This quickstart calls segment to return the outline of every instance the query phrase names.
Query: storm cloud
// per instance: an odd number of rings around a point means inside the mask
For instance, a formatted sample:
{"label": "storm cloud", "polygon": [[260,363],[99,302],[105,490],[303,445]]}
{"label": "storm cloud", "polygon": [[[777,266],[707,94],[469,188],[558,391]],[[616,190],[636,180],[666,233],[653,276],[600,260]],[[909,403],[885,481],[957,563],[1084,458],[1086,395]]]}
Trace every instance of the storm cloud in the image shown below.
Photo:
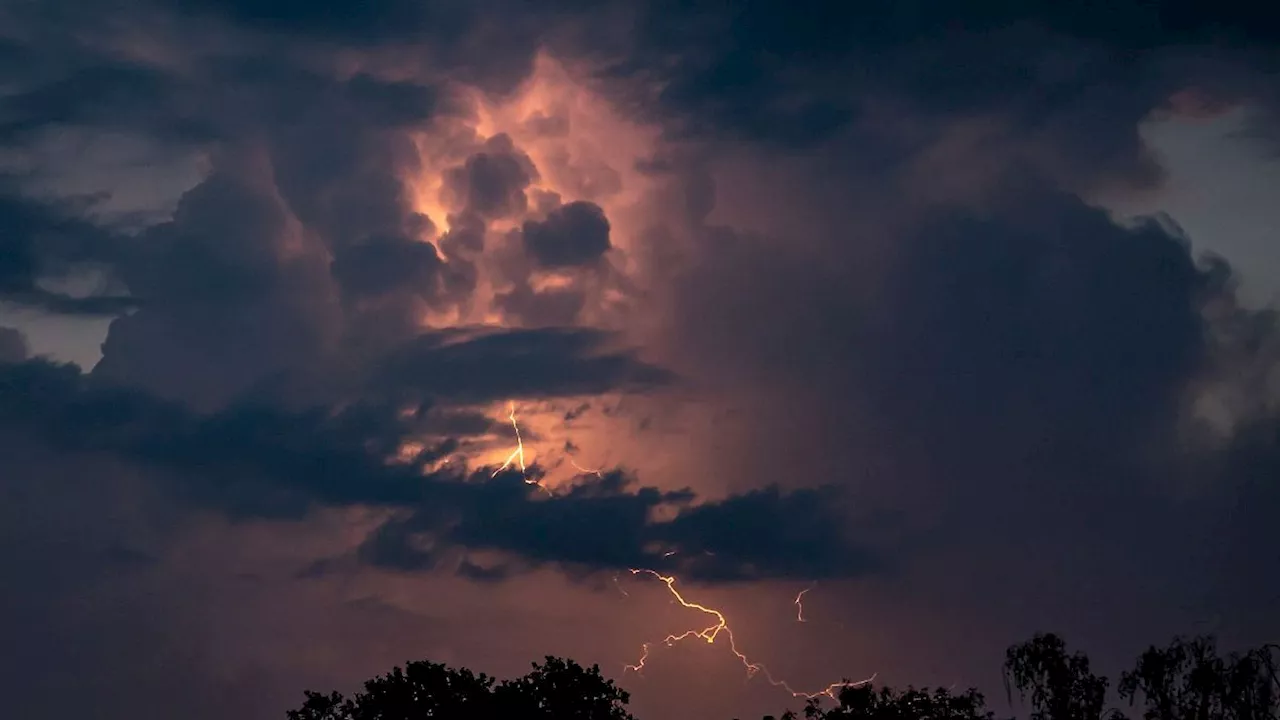
{"label": "storm cloud", "polygon": [[[446,435],[405,462],[388,462],[404,441],[421,435],[425,405],[407,420],[392,407],[360,402],[340,410],[319,409],[292,415],[261,406],[236,406],[205,416],[134,391],[102,387],[72,367],[37,361],[4,364],[1,388],[5,431],[69,456],[105,454],[164,471],[159,491],[182,505],[213,509],[236,518],[301,519],[317,507],[371,506],[409,511],[374,531],[361,557],[379,566],[426,569],[435,565],[413,560],[409,533],[429,534],[441,548],[499,549],[511,554],[517,562],[563,564],[589,573],[635,567],[687,568],[689,578],[761,578],[794,572],[788,565],[755,557],[749,546],[773,554],[781,547],[822,559],[822,568],[806,565],[805,573],[838,576],[868,572],[871,564],[858,558],[848,538],[833,545],[829,532],[799,538],[760,526],[761,519],[788,514],[790,503],[824,516],[831,506],[813,504],[800,495],[764,494],[700,504],[684,511],[697,497],[691,490],[667,491],[640,486],[620,472],[581,475],[564,491],[545,496],[539,486],[525,481],[543,473],[536,465],[525,473],[459,466],[431,469],[442,456],[469,439],[466,435]],[[751,533],[726,540],[697,528],[705,517],[711,531],[726,514],[733,525],[740,504],[752,507]],[[689,564],[667,553],[673,549],[717,558]],[[654,514],[663,508],[677,511],[673,519],[660,521]]]}
{"label": "storm cloud", "polygon": [[584,265],[596,260],[610,249],[609,235],[610,227],[608,221],[600,207],[592,203],[579,201],[555,209],[542,222],[532,221],[526,222],[523,229],[524,246],[543,267],[558,267]]}
{"label": "storm cloud", "polygon": [[[1262,163],[1274,155],[1280,62],[1274,18],[1239,3],[938,3],[593,3],[130,0],[105,6],[61,0],[6,3],[0,22],[0,495],[0,553],[20,589],[0,602],[0,634],[18,636],[23,666],[0,668],[0,685],[24,717],[69,717],[75,697],[113,717],[182,713],[211,718],[276,716],[308,678],[342,683],[422,651],[485,668],[549,650],[605,663],[675,628],[612,575],[635,567],[668,573],[731,610],[739,640],[834,671],[948,685],[959,676],[983,683],[995,652],[1030,630],[1060,629],[1105,661],[1171,633],[1209,627],[1229,641],[1275,636],[1278,567],[1267,524],[1279,513],[1280,340],[1275,311],[1247,297],[1248,275],[1165,215],[1135,217],[1118,207],[1163,195],[1178,177],[1148,138],[1151,125],[1239,120],[1238,144]],[[691,690],[656,676],[642,715],[752,714],[755,700]],[[818,636],[779,632],[777,608],[814,580]],[[102,352],[77,369],[55,357],[69,336]]]}

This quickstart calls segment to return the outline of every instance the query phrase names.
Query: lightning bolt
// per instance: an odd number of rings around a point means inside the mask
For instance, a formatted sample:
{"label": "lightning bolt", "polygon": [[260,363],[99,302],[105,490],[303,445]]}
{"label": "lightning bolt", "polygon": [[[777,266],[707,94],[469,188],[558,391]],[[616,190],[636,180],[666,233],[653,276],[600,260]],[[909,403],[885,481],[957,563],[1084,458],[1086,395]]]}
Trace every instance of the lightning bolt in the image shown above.
{"label": "lightning bolt", "polygon": [[598,477],[602,477],[600,470],[590,470],[585,468],[580,465],[570,456],[566,455],[565,457],[572,466],[580,472],[584,474],[593,474]]}
{"label": "lightning bolt", "polygon": [[[765,665],[751,660],[737,648],[735,637],[722,611],[687,600],[675,586],[678,579],[650,569],[630,569],[633,575],[649,575],[664,583],[672,597],[682,606],[700,612],[713,618],[716,622],[702,629],[690,629],[678,635],[674,634],[668,635],[663,642],[669,646],[688,639],[696,638],[712,644],[723,634],[727,639],[730,650],[745,668],[748,680],[760,674],[771,685],[787,691],[795,698],[814,699],[824,696],[835,700],[837,690],[869,683],[875,680],[876,675],[860,681],[833,683],[815,692],[798,692],[787,681],[776,679]],[[642,672],[649,657],[651,643],[644,643],[640,657],[636,664],[624,666],[624,671]]]}
{"label": "lightning bolt", "polygon": [[497,475],[511,466],[513,462],[518,462],[522,476],[525,476],[526,482],[530,482],[527,477],[523,444],[518,423],[516,419],[515,408],[514,403],[509,403],[509,413],[508,418],[514,430],[517,443],[516,447],[499,468],[492,473],[491,477],[496,477]]}
{"label": "lightning bolt", "polygon": [[508,418],[513,428],[516,439],[516,447],[500,467],[491,474],[491,478],[496,476],[516,463],[519,467],[523,479],[526,484],[535,485],[548,494],[552,492],[538,480],[529,478],[526,465],[523,442],[516,416],[514,403],[512,401],[509,405],[509,413]]}
{"label": "lightning bolt", "polygon": [[797,621],[802,623],[806,621],[803,615],[803,609],[802,600],[803,596],[815,587],[817,583],[815,582],[798,593],[793,602],[797,609]]}
{"label": "lightning bolt", "polygon": [[[856,682],[844,681],[832,683],[814,692],[797,691],[787,681],[776,679],[764,664],[752,661],[738,649],[735,638],[726,618],[721,611],[686,599],[676,587],[677,577],[662,574],[654,570],[631,568],[632,576],[648,575],[661,581],[675,600],[683,607],[698,611],[715,619],[715,623],[703,629],[691,629],[679,634],[668,635],[663,641],[668,646],[690,639],[696,638],[712,644],[722,635],[727,638],[730,651],[743,664],[748,681],[759,674],[772,686],[787,691],[793,698],[815,699],[821,697],[836,699],[838,689],[866,684],[875,681],[877,674]],[[523,443],[516,415],[514,403],[510,403],[508,417],[515,433],[517,445],[501,466],[493,473],[493,477],[515,464],[519,466],[526,483],[535,484],[550,494],[549,490],[537,480],[528,478],[525,460]],[[641,674],[649,657],[652,643],[643,643],[640,657],[636,663],[625,665],[624,670]],[[797,620],[804,623],[802,597],[817,585],[813,583],[798,594],[793,602],[797,608]],[[570,456],[566,456],[570,464],[582,473],[601,476],[600,471],[583,468]],[[614,575],[613,581],[618,590],[625,596],[630,597]],[[664,557],[670,557],[679,551],[673,550],[664,553]]]}

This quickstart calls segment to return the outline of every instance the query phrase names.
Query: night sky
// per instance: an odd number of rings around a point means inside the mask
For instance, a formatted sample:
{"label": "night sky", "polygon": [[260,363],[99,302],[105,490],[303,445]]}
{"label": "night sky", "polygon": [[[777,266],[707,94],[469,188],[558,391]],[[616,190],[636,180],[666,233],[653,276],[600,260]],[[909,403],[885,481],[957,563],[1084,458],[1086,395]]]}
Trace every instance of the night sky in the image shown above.
{"label": "night sky", "polygon": [[[547,655],[568,656],[619,680],[640,719],[754,717],[802,704],[768,678],[809,693],[842,679],[970,687],[999,699],[1003,648],[1038,631],[1058,631],[1106,671],[1178,633],[1215,633],[1226,647],[1280,640],[1280,318],[1270,309],[1280,292],[1280,18],[1262,2],[816,2],[581,0],[0,0],[0,693],[9,718],[280,720],[306,688],[348,690],[397,663],[426,658],[510,678]],[[659,574],[688,600],[723,611],[740,652],[769,668],[750,680],[726,641],[661,643],[716,620],[678,604]]]}

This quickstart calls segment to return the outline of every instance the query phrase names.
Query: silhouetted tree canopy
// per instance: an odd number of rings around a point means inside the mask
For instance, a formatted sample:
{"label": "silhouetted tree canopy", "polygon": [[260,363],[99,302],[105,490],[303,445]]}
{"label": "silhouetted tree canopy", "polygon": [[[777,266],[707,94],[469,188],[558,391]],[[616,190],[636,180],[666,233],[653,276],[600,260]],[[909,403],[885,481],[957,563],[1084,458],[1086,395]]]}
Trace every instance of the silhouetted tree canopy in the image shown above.
{"label": "silhouetted tree canopy", "polygon": [[[339,693],[306,692],[304,705],[287,713],[288,720],[467,720],[490,717],[505,720],[635,720],[626,709],[630,695],[602,676],[597,665],[588,669],[570,660],[548,657],[523,677],[499,682],[489,676],[425,661],[412,662],[366,682],[363,691],[348,699]],[[1138,658],[1133,669],[1122,673],[1117,688],[1119,697],[1143,708],[1141,720],[1280,720],[1280,647],[1271,644],[1221,657],[1212,638],[1175,638],[1167,648],[1150,647]],[[1041,634],[1008,649],[1004,666],[1006,690],[1011,701],[1014,689],[1030,707],[1030,720],[1122,720],[1127,716],[1121,708],[1107,707],[1109,680],[1093,673],[1086,655],[1068,651],[1064,639],[1052,634]],[[794,720],[802,715],[809,720],[996,720],[976,688],[957,693],[941,688],[896,690],[867,684],[842,688],[835,703],[810,700],[800,712],[786,711],[780,720]]]}
{"label": "silhouetted tree canopy", "polygon": [[1065,642],[1055,634],[1039,634],[1027,642],[1009,648],[1006,655],[1005,670],[1006,692],[1011,695],[1009,685],[1016,687],[1022,699],[1030,698],[1032,711],[1030,720],[1102,720],[1109,680],[1091,673],[1089,659],[1082,653],[1067,654]]}
{"label": "silhouetted tree canopy", "polygon": [[1150,648],[1140,656],[1134,669],[1122,674],[1118,689],[1121,696],[1129,699],[1131,705],[1141,700],[1144,706],[1143,720],[1269,720],[1276,717],[1280,701],[1280,677],[1277,672],[1278,645],[1267,645],[1241,653],[1233,653],[1224,658],[1217,654],[1215,642],[1211,638],[1177,639],[1164,649]]}
{"label": "silhouetted tree canopy", "polygon": [[534,663],[532,671],[523,677],[498,683],[492,677],[425,661],[412,662],[366,682],[363,691],[348,699],[336,692],[325,694],[307,691],[303,707],[287,712],[288,720],[475,720],[481,718],[501,718],[505,720],[634,720],[625,708],[630,695],[601,675],[597,665],[587,669],[570,660],[548,657],[543,664]]}
{"label": "silhouetted tree canopy", "polygon": [[[1175,638],[1167,648],[1150,647],[1139,657],[1133,670],[1122,672],[1117,693],[1131,705],[1143,704],[1142,720],[1274,720],[1280,717],[1280,676],[1277,672],[1277,645],[1266,645],[1222,658],[1217,653],[1213,638]],[[1012,683],[1023,699],[1030,698],[1033,720],[1097,720],[1102,717],[1122,719],[1126,715],[1118,708],[1105,709],[1109,680],[1091,673],[1088,657],[1081,653],[1068,653],[1064,641],[1054,634],[1041,634],[1008,650],[1005,666],[1006,684]]]}
{"label": "silhouetted tree canopy", "polygon": [[[804,717],[822,720],[993,720],[994,715],[986,709],[984,696],[972,688],[957,695],[942,687],[933,690],[909,688],[902,692],[886,687],[876,689],[869,684],[845,687],[838,695],[838,705],[825,709],[818,700],[811,700],[803,711]],[[794,711],[782,715],[783,720],[790,720],[796,717]]]}

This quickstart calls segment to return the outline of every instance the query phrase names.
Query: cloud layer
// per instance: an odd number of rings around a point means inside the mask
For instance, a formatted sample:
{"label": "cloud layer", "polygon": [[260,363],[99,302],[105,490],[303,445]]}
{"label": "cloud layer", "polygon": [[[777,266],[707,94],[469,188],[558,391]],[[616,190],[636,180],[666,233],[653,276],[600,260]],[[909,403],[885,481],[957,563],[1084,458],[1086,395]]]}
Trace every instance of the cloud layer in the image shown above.
{"label": "cloud layer", "polygon": [[[641,566],[675,574],[733,608],[738,631],[779,655],[813,660],[796,673],[881,671],[947,684],[1029,630],[1056,629],[1125,658],[1152,634],[1211,627],[1230,639],[1269,637],[1278,573],[1265,526],[1276,513],[1280,382],[1275,313],[1243,305],[1229,259],[1202,256],[1170,217],[1123,219],[1103,208],[1109,198],[1160,193],[1166,170],[1141,136],[1140,124],[1245,111],[1260,159],[1277,138],[1276,24],[1241,5],[1108,4],[1063,12],[1051,3],[877,3],[816,9],[783,3],[377,2],[134,0],[106,5],[11,2],[0,13],[0,304],[26,318],[112,317],[96,367],[59,366],[17,330],[0,327],[0,462],[7,505],[0,552],[24,587],[0,606],[0,630],[12,629],[29,661],[0,675],[25,717],[67,717],[68,708],[41,697],[83,697],[126,718],[149,686],[158,711],[273,718],[305,676],[354,680],[425,646],[475,664],[508,662],[521,643],[604,663],[641,641],[618,623],[612,573]],[[767,598],[816,579],[854,630],[799,648],[773,627]],[[663,715],[754,712],[667,679],[654,678],[651,705]],[[340,658],[317,651],[303,630],[266,632],[278,620],[348,630]],[[543,615],[557,607],[574,621],[566,632]]]}

